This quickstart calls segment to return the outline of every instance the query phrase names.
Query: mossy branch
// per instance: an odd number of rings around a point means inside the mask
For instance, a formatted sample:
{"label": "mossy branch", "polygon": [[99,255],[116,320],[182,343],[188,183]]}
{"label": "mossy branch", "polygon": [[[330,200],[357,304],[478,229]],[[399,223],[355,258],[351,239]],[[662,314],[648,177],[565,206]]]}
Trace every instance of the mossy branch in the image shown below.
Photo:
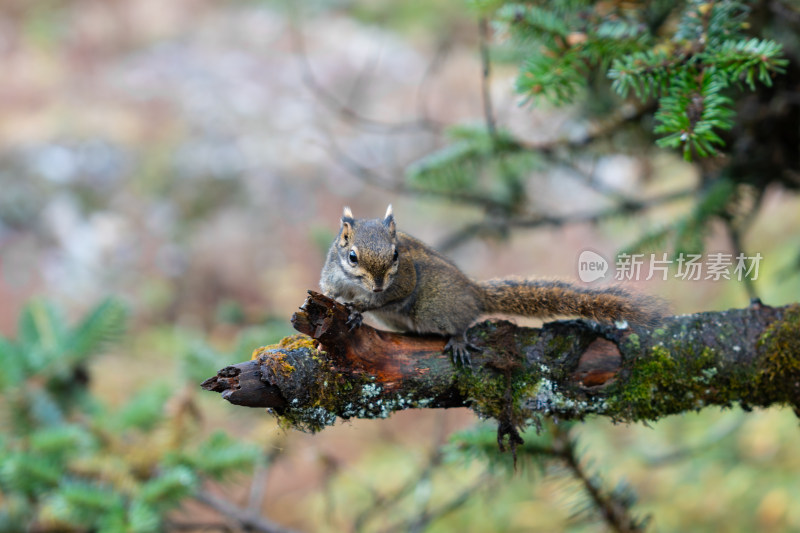
{"label": "mossy branch", "polygon": [[471,328],[467,337],[481,351],[473,355],[473,368],[456,367],[443,352],[445,338],[384,332],[365,325],[350,333],[345,306],[310,290],[308,299],[291,321],[301,334],[255,351],[253,360],[225,368],[202,384],[205,389],[220,392],[226,400],[238,405],[270,408],[289,426],[313,432],[334,423],[337,418],[386,418],[394,411],[411,408],[470,407],[480,415],[496,418],[506,435],[546,414],[563,419],[581,419],[592,413],[617,421],[655,420],[671,414],[700,409],[710,405],[751,407],[777,404],[790,405],[800,414],[800,304],[775,308],[756,303],[746,308],[665,318],[660,327],[652,330],[600,325],[579,320],[552,322],[540,328],[523,328],[506,321],[485,321]]}

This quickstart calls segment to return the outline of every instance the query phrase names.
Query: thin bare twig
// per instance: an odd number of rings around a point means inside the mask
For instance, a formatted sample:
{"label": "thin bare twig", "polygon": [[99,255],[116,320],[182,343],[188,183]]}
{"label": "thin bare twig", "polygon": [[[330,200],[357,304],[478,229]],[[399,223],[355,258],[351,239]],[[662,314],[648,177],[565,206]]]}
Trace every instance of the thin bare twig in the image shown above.
{"label": "thin bare twig", "polygon": [[441,125],[426,116],[407,121],[390,122],[367,117],[341,101],[329,91],[325,87],[315,76],[307,54],[301,29],[291,24],[290,29],[291,42],[296,54],[300,59],[303,81],[312,92],[316,99],[341,118],[356,125],[366,131],[387,134],[406,133],[416,131],[430,131],[437,132],[441,130]]}
{"label": "thin bare twig", "polygon": [[551,161],[562,166],[568,170],[586,187],[613,200],[621,205],[635,204],[636,200],[620,189],[610,186],[596,179],[595,167],[598,159],[593,157],[589,171],[587,171],[581,168],[573,159],[557,154],[553,154],[550,158]]}
{"label": "thin bare twig", "polygon": [[481,87],[484,117],[488,133],[494,140],[497,131],[491,95],[491,67],[488,42],[489,40],[489,24],[486,18],[482,17],[479,22],[480,49],[481,63],[482,68]]}
{"label": "thin bare twig", "polygon": [[[483,208],[488,213],[508,213],[514,209],[506,202],[494,200],[487,195],[459,190],[441,191],[408,185],[402,176],[395,178],[388,178],[372,168],[360,163],[340,148],[332,135],[329,135],[329,143],[328,150],[333,158],[345,169],[366,183],[399,194],[414,196],[425,196],[438,197],[464,204]],[[646,108],[630,108],[619,112],[610,119],[598,123],[587,129],[587,135],[578,140],[558,139],[549,142],[530,144],[517,140],[519,149],[538,153],[546,157],[552,157],[555,150],[565,144],[574,143],[575,146],[591,142],[628,121],[633,120],[645,112]],[[548,217],[551,221],[541,220],[533,225],[560,225],[573,222],[555,217]],[[626,212],[638,211],[637,202],[620,199],[621,209]],[[605,218],[611,215],[591,215],[587,218]],[[521,224],[523,228],[531,225],[529,221]],[[563,164],[563,160],[554,159]]]}
{"label": "thin bare twig", "polygon": [[428,481],[436,469],[441,465],[444,455],[440,446],[430,454],[424,468],[416,475],[392,493],[385,496],[375,492],[375,497],[371,505],[356,517],[353,528],[355,532],[362,531],[367,523],[378,513],[397,504],[400,501],[407,496],[423,482]]}
{"label": "thin bare twig", "polygon": [[[376,53],[369,57],[366,65],[357,72],[349,90],[346,102],[343,106],[350,109],[362,98],[365,89],[367,85],[367,81],[377,69],[381,61],[382,49]],[[306,57],[306,65],[308,64]]]}
{"label": "thin bare twig", "polygon": [[335,140],[330,135],[328,149],[333,159],[352,174],[368,184],[399,194],[408,195],[417,197],[422,196],[440,197],[448,200],[470,205],[481,207],[489,211],[507,211],[508,207],[505,203],[499,202],[487,197],[462,191],[440,191],[416,187],[406,184],[402,176],[392,179],[382,175],[377,171],[359,162],[339,148]]}
{"label": "thin bare twig", "polygon": [[490,474],[485,472],[481,475],[477,481],[459,493],[457,496],[433,509],[426,510],[420,515],[411,519],[392,525],[382,531],[385,533],[389,533],[397,531],[408,532],[414,532],[422,530],[433,521],[443,517],[457,510],[467,503],[476,492],[489,486],[492,480]]}
{"label": "thin bare twig", "polygon": [[745,413],[740,411],[736,419],[731,422],[726,420],[718,423],[710,428],[706,433],[701,441],[685,444],[670,451],[657,455],[645,455],[644,460],[647,466],[657,467],[669,465],[682,460],[695,457],[700,453],[709,449],[721,441],[738,432],[743,426],[746,419]]}
{"label": "thin bare twig", "polygon": [[251,484],[247,508],[248,512],[258,513],[261,507],[269,478],[270,468],[276,457],[284,451],[280,448],[272,448],[263,454],[263,460],[256,463]]}
{"label": "thin bare twig", "polygon": [[580,135],[573,134],[535,142],[528,142],[518,139],[516,140],[520,147],[533,152],[545,153],[561,148],[578,148],[587,146],[598,140],[607,138],[611,134],[626,124],[639,120],[648,113],[655,109],[655,102],[641,103],[624,103],[604,117],[588,123]]}
{"label": "thin bare twig", "polygon": [[212,495],[205,491],[199,491],[194,495],[194,499],[215,510],[229,519],[235,522],[242,528],[247,531],[254,531],[264,533],[293,533],[294,530],[289,529],[249,511],[241,508],[227,501]]}
{"label": "thin bare twig", "polygon": [[468,225],[443,239],[437,248],[444,252],[457,248],[473,238],[504,235],[514,228],[532,229],[542,227],[557,227],[576,224],[587,223],[592,224],[623,215],[629,215],[686,198],[696,194],[695,187],[674,192],[668,193],[643,200],[629,200],[611,207],[591,213],[579,213],[559,216],[547,215],[541,215],[501,219],[488,219]]}
{"label": "thin bare twig", "polygon": [[[752,204],[744,216],[737,220],[732,217],[727,216],[723,217],[724,224],[731,244],[734,259],[744,255],[744,248],[742,244],[742,235],[750,226],[753,220],[757,214],[763,197],[763,192],[757,190]],[[755,287],[754,281],[748,276],[743,276],[744,286],[745,290],[750,301],[757,300],[759,297]]]}
{"label": "thin bare twig", "polygon": [[189,522],[167,521],[166,525],[168,531],[181,531],[204,532],[209,532],[216,531],[232,533],[234,530],[229,525],[205,522]]}
{"label": "thin bare twig", "polygon": [[[730,218],[724,218],[724,224],[731,244],[734,260],[744,256],[740,230],[734,224]],[[742,278],[744,289],[747,293],[748,299],[752,301],[758,299],[758,294],[752,279],[748,276],[743,276]]]}
{"label": "thin bare twig", "polygon": [[437,45],[435,52],[418,85],[415,97],[418,116],[423,117],[432,124],[436,126],[438,130],[443,129],[443,125],[430,118],[431,116],[428,106],[427,94],[429,86],[435,76],[439,71],[452,46],[452,38],[449,34],[446,39],[441,39]]}

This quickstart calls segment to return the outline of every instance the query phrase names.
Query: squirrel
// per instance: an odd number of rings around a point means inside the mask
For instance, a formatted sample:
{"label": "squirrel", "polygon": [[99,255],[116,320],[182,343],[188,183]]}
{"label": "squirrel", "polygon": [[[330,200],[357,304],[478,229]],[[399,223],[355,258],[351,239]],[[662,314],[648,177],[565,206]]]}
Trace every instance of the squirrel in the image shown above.
{"label": "squirrel", "polygon": [[495,313],[537,317],[576,315],[602,322],[624,321],[647,326],[653,325],[660,316],[657,301],[647,297],[634,295],[619,287],[587,288],[556,280],[505,278],[477,282],[470,279],[449,259],[410,235],[398,231],[390,204],[383,219],[355,219],[349,207],[344,208],[339,231],[330,248],[321,274],[320,285],[324,294],[346,305],[349,311],[347,323],[351,330],[361,325],[363,312],[367,312],[388,326],[401,331],[438,334],[450,336],[443,352],[451,352],[454,363],[471,364],[468,350],[476,350],[466,339],[467,328],[482,315]]}

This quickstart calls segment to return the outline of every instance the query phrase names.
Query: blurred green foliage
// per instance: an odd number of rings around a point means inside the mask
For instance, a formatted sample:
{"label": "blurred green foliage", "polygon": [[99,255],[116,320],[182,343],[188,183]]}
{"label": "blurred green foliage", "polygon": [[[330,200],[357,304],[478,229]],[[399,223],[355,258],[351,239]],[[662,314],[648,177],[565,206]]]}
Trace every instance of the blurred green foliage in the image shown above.
{"label": "blurred green foliage", "polygon": [[105,352],[122,335],[128,318],[125,306],[111,298],[91,309],[76,326],[69,326],[59,308],[44,300],[34,300],[22,311],[16,340],[0,337],[0,424],[4,428],[0,440],[0,531],[14,532],[32,529],[119,532],[139,532],[163,530],[165,514],[200,489],[203,479],[221,479],[254,464],[259,452],[254,445],[235,440],[220,431],[202,439],[192,427],[192,404],[175,401],[175,389],[165,381],[142,388],[118,408],[111,408],[90,392],[87,366],[91,359]]}

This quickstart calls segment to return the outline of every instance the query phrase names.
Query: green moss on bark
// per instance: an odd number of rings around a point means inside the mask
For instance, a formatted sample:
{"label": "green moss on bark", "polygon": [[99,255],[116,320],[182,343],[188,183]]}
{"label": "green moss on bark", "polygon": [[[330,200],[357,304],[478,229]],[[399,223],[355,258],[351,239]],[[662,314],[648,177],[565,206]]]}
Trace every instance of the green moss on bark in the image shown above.
{"label": "green moss on bark", "polygon": [[523,428],[531,418],[533,414],[527,403],[530,398],[535,395],[539,386],[541,375],[527,366],[523,356],[524,347],[533,345],[538,341],[539,335],[535,330],[521,331],[508,321],[486,321],[470,330],[470,334],[482,338],[488,348],[483,355],[489,359],[484,365],[467,368],[460,368],[455,375],[455,386],[470,408],[482,418],[493,418],[508,428]]}
{"label": "green moss on bark", "polygon": [[645,356],[635,358],[627,370],[627,379],[619,380],[607,401],[607,409],[615,418],[634,421],[639,420],[654,420],[666,415],[694,409],[698,410],[705,406],[704,400],[711,379],[716,373],[714,351],[706,346],[698,354],[681,344],[669,350],[662,345],[653,346]]}
{"label": "green moss on bark", "polygon": [[481,370],[473,371],[469,369],[460,370],[456,378],[456,385],[461,395],[466,399],[469,406],[475,413],[484,418],[493,418],[497,420],[506,419],[515,426],[522,426],[531,416],[530,410],[524,406],[526,400],[536,395],[539,385],[539,377],[526,370],[520,365],[517,370],[503,374]]}
{"label": "green moss on bark", "polygon": [[[653,331],[642,353],[637,353],[640,341],[631,334],[621,345],[624,356],[623,370],[618,381],[608,391],[606,414],[620,420],[632,421],[657,419],[670,414],[701,409],[709,404],[730,406],[738,403],[747,408],[753,405],[768,405],[778,402],[789,403],[797,408],[800,396],[800,306],[790,306],[783,314],[782,318],[771,324],[760,337],[752,357],[737,357],[736,354],[753,348],[738,346],[735,341],[741,334],[733,324],[723,320],[714,322],[712,329],[706,321],[684,322],[678,327],[669,327]],[[722,348],[735,353],[721,353]]]}
{"label": "green moss on bark", "polygon": [[756,386],[763,391],[767,400],[786,402],[796,408],[800,407],[800,305],[793,305],[787,309],[782,318],[769,326],[759,339],[757,346],[760,356],[758,363],[759,372],[756,378]]}

